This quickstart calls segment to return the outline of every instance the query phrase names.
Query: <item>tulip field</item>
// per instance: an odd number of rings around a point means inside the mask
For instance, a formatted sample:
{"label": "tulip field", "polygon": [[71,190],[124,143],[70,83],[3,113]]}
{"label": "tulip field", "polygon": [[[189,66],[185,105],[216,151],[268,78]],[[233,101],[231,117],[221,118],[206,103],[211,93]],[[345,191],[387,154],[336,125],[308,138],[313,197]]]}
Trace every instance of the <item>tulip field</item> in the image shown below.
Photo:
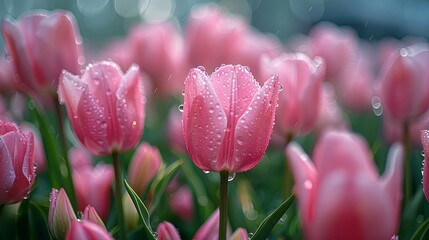
{"label": "tulip field", "polygon": [[[361,32],[349,26],[327,21],[314,21],[305,33],[294,33],[285,39],[283,35],[264,32],[252,25],[247,8],[256,12],[254,1],[237,0],[237,6],[227,2],[195,4],[186,11],[174,1],[147,2],[138,22],[125,22],[123,35],[103,37],[102,44],[88,41],[88,26],[103,26],[99,21],[85,23],[82,19],[113,4],[117,14],[124,18],[135,18],[130,1],[97,1],[100,5],[78,1],[75,8],[27,9],[15,17],[12,2],[4,2],[7,14],[1,15],[0,62],[0,239],[128,239],[171,240],[185,239],[254,240],[277,239],[338,240],[429,239],[429,162],[429,108],[429,41],[420,35],[363,37]],[[308,16],[314,17],[321,5],[316,3],[308,9]],[[303,6],[290,0],[291,12]],[[172,13],[166,16],[162,10],[170,8]],[[144,1],[135,1],[141,11]]]}

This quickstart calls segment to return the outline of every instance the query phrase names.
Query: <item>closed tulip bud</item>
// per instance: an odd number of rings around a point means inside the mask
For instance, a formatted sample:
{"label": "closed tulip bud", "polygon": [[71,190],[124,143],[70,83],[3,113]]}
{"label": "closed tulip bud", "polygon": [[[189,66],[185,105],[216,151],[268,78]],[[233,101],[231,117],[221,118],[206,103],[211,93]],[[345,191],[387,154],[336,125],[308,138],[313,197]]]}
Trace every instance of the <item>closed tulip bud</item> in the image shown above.
{"label": "closed tulip bud", "polygon": [[60,101],[65,104],[72,128],[76,136],[83,145],[94,155],[108,155],[114,152],[122,152],[127,151],[135,147],[138,143],[143,132],[144,118],[144,102],[143,87],[139,69],[136,65],[131,66],[127,73],[123,74],[119,67],[113,62],[104,61],[89,65],[80,77],[64,71],[60,77],[59,90]]}
{"label": "closed tulip bud", "polygon": [[187,150],[193,162],[201,169],[205,171],[215,171],[242,172],[253,168],[260,160],[264,154],[271,136],[280,85],[278,78],[274,77],[267,80],[262,88],[246,67],[239,65],[225,65],[220,67],[210,76],[199,68],[191,69],[185,82],[185,94],[183,108],[183,126]]}
{"label": "closed tulip bud", "polygon": [[12,59],[23,90],[37,98],[44,94],[50,96],[56,96],[58,81],[61,73],[64,69],[74,74],[78,74],[80,70],[80,64],[83,60],[80,45],[79,34],[75,20],[71,13],[63,11],[56,11],[50,12],[38,10],[29,13],[16,20],[8,18],[2,22],[2,31],[7,51]]}
{"label": "closed tulip bud", "polygon": [[148,185],[156,175],[162,164],[162,158],[158,149],[154,147],[147,143],[142,143],[137,149],[132,158],[128,171],[128,178],[130,186],[135,190],[137,194],[141,195],[145,192]]}
{"label": "closed tulip bud", "polygon": [[73,220],[77,220],[76,216],[66,193],[62,187],[59,191],[56,189],[52,189],[50,196],[49,219],[49,227],[52,234],[55,238],[60,239],[64,239],[65,236]]}
{"label": "closed tulip bud", "polygon": [[209,218],[197,231],[193,237],[194,240],[216,240],[218,239],[219,231],[219,209],[217,209]]}
{"label": "closed tulip bud", "polygon": [[387,169],[383,177],[379,177],[368,146],[362,138],[346,132],[328,131],[317,142],[314,151],[312,162],[296,143],[289,144],[286,151],[295,181],[294,190],[298,200],[298,208],[303,227],[305,239],[375,239],[390,239],[398,230],[402,193],[402,160],[403,150],[400,145],[394,145],[389,152]]}
{"label": "closed tulip bud", "polygon": [[127,192],[126,191],[123,195],[122,200],[124,211],[124,217],[125,225],[128,230],[131,230],[138,226],[139,222],[139,216],[137,210],[134,205],[131,198]]}
{"label": "closed tulip bud", "polygon": [[93,222],[103,227],[104,228],[106,228],[103,221],[100,217],[95,209],[95,208],[90,205],[87,205],[84,210],[81,220],[87,220],[91,222]]}
{"label": "closed tulip bud", "polygon": [[112,236],[110,236],[106,229],[95,223],[88,221],[84,220],[80,221],[74,220],[76,221],[73,221],[69,229],[65,238],[67,240],[113,240]]}
{"label": "closed tulip bud", "polygon": [[166,221],[160,223],[157,228],[157,239],[160,240],[179,240],[181,239],[179,234],[177,230],[174,226],[174,225]]}
{"label": "closed tulip bud", "polygon": [[323,60],[318,57],[311,59],[306,55],[301,53],[295,54],[285,54],[272,60],[265,59],[261,59],[261,76],[265,79],[272,75],[278,75],[280,82],[284,89],[285,93],[279,95],[279,107],[276,119],[276,125],[275,129],[283,136],[290,134],[296,135],[301,134],[305,134],[311,131],[314,127],[319,113],[321,94],[321,86],[325,76],[325,65]]}
{"label": "closed tulip bud", "polygon": [[110,165],[99,163],[94,168],[90,167],[86,167],[78,168],[73,170],[73,181],[74,185],[79,209],[82,210],[89,204],[95,208],[100,217],[105,221],[109,215],[110,209],[110,192],[114,175],[114,171],[112,166]]}
{"label": "closed tulip bud", "polygon": [[0,119],[0,164],[1,168],[0,173],[0,205],[15,203],[19,202],[28,196],[35,177],[34,160],[34,141],[32,133],[22,133],[14,123]]}
{"label": "closed tulip bud", "polygon": [[229,236],[229,240],[248,240],[249,238],[247,231],[243,228],[238,228],[231,236],[230,238]]}

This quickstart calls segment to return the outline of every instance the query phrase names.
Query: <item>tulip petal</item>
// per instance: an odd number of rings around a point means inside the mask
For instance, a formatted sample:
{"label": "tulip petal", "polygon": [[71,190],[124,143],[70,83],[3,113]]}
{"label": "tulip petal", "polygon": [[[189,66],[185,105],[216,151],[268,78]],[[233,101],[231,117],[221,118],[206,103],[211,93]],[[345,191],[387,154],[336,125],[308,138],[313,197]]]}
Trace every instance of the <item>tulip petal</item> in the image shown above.
{"label": "tulip petal", "polygon": [[428,163],[429,155],[429,130],[422,130],[421,133],[421,142],[423,146],[425,157],[424,156],[423,167],[423,177],[422,175],[423,181],[423,188],[426,199],[429,201],[429,161]]}
{"label": "tulip petal", "polygon": [[183,124],[186,147],[191,158],[198,167],[203,170],[214,170],[221,171],[218,168],[218,155],[225,133],[227,125],[227,119],[224,111],[222,108],[217,95],[207,75],[197,68],[191,69],[185,83],[185,95],[183,109]]}
{"label": "tulip petal", "polygon": [[297,143],[291,142],[287,147],[285,152],[295,180],[294,192],[295,192],[298,198],[299,204],[299,208],[301,213],[301,217],[304,225],[310,223],[313,214],[314,196],[315,192],[317,188],[318,174],[313,164],[307,155]]}
{"label": "tulip petal", "polygon": [[246,171],[252,168],[257,164],[264,154],[269,142],[274,123],[275,112],[277,107],[278,94],[280,87],[279,80],[277,77],[273,77],[266,81],[264,85],[253,97],[250,104],[245,112],[239,119],[236,125],[234,142],[235,146],[235,159],[232,166],[229,166],[232,172],[239,172]]}
{"label": "tulip petal", "polygon": [[218,208],[209,218],[198,230],[193,237],[193,240],[216,240],[218,239],[219,231],[219,219],[220,213]]}
{"label": "tulip petal", "polygon": [[0,157],[2,165],[0,169],[0,178],[1,182],[0,187],[0,203],[5,203],[9,195],[9,192],[12,188],[14,182],[16,178],[16,174],[14,168],[14,160],[13,156],[14,152],[14,147],[16,136],[15,132],[10,132],[0,137]]}

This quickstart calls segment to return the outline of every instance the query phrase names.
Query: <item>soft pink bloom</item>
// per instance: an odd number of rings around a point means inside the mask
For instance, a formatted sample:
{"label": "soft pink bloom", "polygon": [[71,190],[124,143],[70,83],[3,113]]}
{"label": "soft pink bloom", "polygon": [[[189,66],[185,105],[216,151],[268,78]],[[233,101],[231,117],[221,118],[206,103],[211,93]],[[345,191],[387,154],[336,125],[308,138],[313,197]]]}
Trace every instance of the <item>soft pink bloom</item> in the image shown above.
{"label": "soft pink bloom", "polygon": [[23,133],[32,133],[34,138],[34,162],[36,169],[36,173],[40,173],[44,171],[46,169],[46,165],[45,154],[42,138],[41,138],[39,130],[35,128],[35,126],[30,123],[24,122],[19,125]]}
{"label": "soft pink bloom", "polygon": [[72,222],[65,239],[68,240],[113,240],[112,236],[110,236],[106,229],[95,223],[88,221],[85,220],[79,221],[76,220]]}
{"label": "soft pink bloom", "polygon": [[379,92],[384,111],[394,119],[402,121],[417,117],[424,113],[429,107],[429,72],[426,67],[429,63],[429,47],[425,44],[418,44],[403,48],[393,53],[382,67],[380,71],[378,82]]}
{"label": "soft pink bloom", "polygon": [[2,94],[9,95],[16,92],[17,88],[15,72],[12,61],[9,60],[3,57],[0,57],[0,93]]}
{"label": "soft pink bloom", "polygon": [[174,226],[174,225],[169,222],[165,221],[161,223],[160,223],[157,228],[157,239],[160,240],[179,240],[181,239],[179,234],[177,230]]}
{"label": "soft pink bloom", "polygon": [[239,228],[231,235],[232,236],[227,239],[231,240],[248,240],[249,238],[247,231],[243,228]]}
{"label": "soft pink bloom", "polygon": [[82,216],[81,220],[87,220],[95,223],[103,227],[104,228],[106,228],[103,221],[100,217],[95,209],[95,208],[90,205],[87,205],[84,210]]}
{"label": "soft pink bloom", "polygon": [[351,29],[343,27],[339,27],[331,23],[325,22],[318,24],[312,28],[309,34],[310,40],[310,48],[309,52],[313,57],[318,56],[322,57],[326,63],[326,79],[335,82],[339,75],[350,62],[356,59],[358,51],[358,40],[356,33]]}
{"label": "soft pink bloom", "polygon": [[68,158],[73,169],[77,169],[81,168],[90,167],[92,166],[92,158],[89,152],[82,146],[75,146],[71,148],[70,148],[68,152]]}
{"label": "soft pink bloom", "polygon": [[63,69],[77,75],[80,70],[80,63],[82,55],[79,40],[80,36],[73,16],[71,13],[63,11],[56,11],[50,12],[39,10],[30,12],[16,20],[7,17],[2,24],[2,31],[7,51],[12,59],[24,91],[36,97],[48,97],[55,96],[57,92],[58,80]]}
{"label": "soft pink bloom", "polygon": [[191,221],[194,217],[194,205],[192,193],[188,186],[182,186],[172,193],[169,199],[169,204],[172,211],[174,213],[180,217],[182,219],[187,222]]}
{"label": "soft pink bloom", "polygon": [[284,137],[290,134],[295,135],[305,134],[311,131],[314,127],[318,116],[320,105],[321,86],[325,76],[325,65],[322,59],[317,57],[313,59],[302,53],[284,54],[279,57],[272,60],[266,59],[261,59],[261,78],[266,79],[272,75],[277,75],[284,90],[279,96],[279,108],[276,117],[276,123],[275,130]]}
{"label": "soft pink bloom", "polygon": [[423,164],[422,178],[423,178],[423,188],[424,194],[428,202],[429,202],[429,154],[429,130],[421,130],[421,143],[423,147],[424,151],[424,160],[422,164]]}
{"label": "soft pink bloom", "polygon": [[220,215],[219,210],[218,208],[209,218],[197,231],[193,237],[193,240],[216,240],[218,239],[219,231],[219,219]]}
{"label": "soft pink bloom", "polygon": [[102,51],[100,55],[99,59],[111,59],[111,60],[119,65],[121,69],[129,69],[132,65],[134,61],[134,52],[133,52],[131,44],[128,43],[128,39],[117,39],[107,44]]}
{"label": "soft pink bloom", "polygon": [[298,206],[305,237],[307,239],[389,239],[398,231],[402,193],[402,160],[403,150],[400,145],[394,145],[389,153],[387,170],[384,175],[380,178],[367,144],[364,139],[346,132],[328,131],[320,138],[315,147],[313,154],[313,163],[296,143],[292,143],[285,149],[295,180],[294,190],[298,199]]}
{"label": "soft pink bloom", "polygon": [[260,87],[248,69],[240,65],[225,65],[220,67],[210,76],[204,71],[198,68],[191,69],[185,81],[185,92],[183,110],[183,125],[186,145],[189,154],[194,163],[201,169],[207,171],[217,171],[242,172],[253,168],[260,160],[264,154],[271,136],[280,85],[278,77],[272,77],[265,82],[264,86]]}
{"label": "soft pink bloom", "polygon": [[34,139],[32,133],[24,133],[12,122],[0,119],[0,167],[1,165],[0,174],[0,205],[15,203],[22,201],[29,193],[35,177],[34,160]]}
{"label": "soft pink bloom", "polygon": [[133,57],[134,62],[138,64],[141,70],[148,75],[154,89],[154,91],[164,94],[179,94],[183,88],[183,80],[186,75],[186,69],[188,69],[182,36],[179,32],[176,26],[168,22],[148,24],[141,24],[131,29],[128,38]]}
{"label": "soft pink bloom", "polygon": [[177,106],[173,106],[170,110],[168,117],[168,119],[166,129],[166,137],[168,141],[169,145],[172,149],[173,150],[179,153],[187,152],[186,151],[186,146],[183,133],[182,122],[182,115],[179,110]]}
{"label": "soft pink bloom", "polygon": [[82,210],[89,204],[93,206],[102,219],[106,220],[109,215],[110,207],[110,192],[114,175],[114,171],[112,166],[100,163],[93,168],[91,167],[87,167],[77,168],[73,169],[73,181],[75,189],[78,205],[79,210]]}
{"label": "soft pink bloom", "polygon": [[60,101],[64,103],[73,129],[76,136],[83,145],[94,155],[107,155],[113,152],[122,152],[127,151],[135,147],[138,143],[143,132],[144,118],[144,98],[143,87],[139,69],[136,65],[131,66],[127,73],[123,74],[120,68],[113,62],[104,61],[106,62],[99,62],[89,65],[81,77],[73,75],[66,71],[63,72],[60,79],[59,90]]}
{"label": "soft pink bloom", "polygon": [[50,196],[49,218],[48,219],[49,224],[49,228],[53,236],[58,239],[63,239],[65,236],[73,220],[77,220],[77,219],[67,195],[62,187],[59,191],[56,189],[52,189]]}
{"label": "soft pink bloom", "polygon": [[148,185],[156,175],[161,166],[163,162],[161,155],[158,148],[154,147],[147,143],[141,143],[135,152],[130,163],[128,171],[128,180],[131,187],[135,190],[138,195],[143,195]]}

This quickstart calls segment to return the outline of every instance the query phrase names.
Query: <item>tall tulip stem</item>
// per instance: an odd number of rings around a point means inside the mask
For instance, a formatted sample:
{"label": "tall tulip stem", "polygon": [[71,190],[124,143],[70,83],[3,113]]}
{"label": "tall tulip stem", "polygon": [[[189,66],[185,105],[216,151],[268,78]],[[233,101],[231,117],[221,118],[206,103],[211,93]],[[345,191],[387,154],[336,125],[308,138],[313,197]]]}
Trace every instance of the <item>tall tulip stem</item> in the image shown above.
{"label": "tall tulip stem", "polygon": [[115,193],[114,193],[116,205],[117,219],[118,224],[120,229],[120,238],[121,240],[125,240],[126,238],[126,232],[124,218],[124,214],[122,200],[122,172],[119,161],[118,152],[114,151],[113,153],[112,151],[112,158],[114,167],[115,175]]}
{"label": "tall tulip stem", "polygon": [[63,154],[65,167],[66,171],[66,176],[63,175],[64,182],[64,186],[74,209],[77,209],[77,199],[75,194],[75,190],[72,177],[71,165],[68,159],[68,149],[65,135],[64,126],[64,122],[61,110],[60,104],[58,100],[58,95],[53,98],[55,108],[58,125],[60,141],[61,146]]}
{"label": "tall tulip stem", "polygon": [[220,174],[220,203],[219,207],[220,211],[219,224],[219,240],[226,240],[227,228],[227,207],[228,197],[227,199],[228,191],[228,174],[230,174],[226,171],[221,171]]}
{"label": "tall tulip stem", "polygon": [[405,207],[406,205],[409,201],[411,197],[412,192],[412,173],[411,164],[409,156],[410,152],[410,139],[409,124],[406,120],[403,124],[402,134],[402,142],[404,150],[403,160],[404,168],[404,199],[403,206]]}

